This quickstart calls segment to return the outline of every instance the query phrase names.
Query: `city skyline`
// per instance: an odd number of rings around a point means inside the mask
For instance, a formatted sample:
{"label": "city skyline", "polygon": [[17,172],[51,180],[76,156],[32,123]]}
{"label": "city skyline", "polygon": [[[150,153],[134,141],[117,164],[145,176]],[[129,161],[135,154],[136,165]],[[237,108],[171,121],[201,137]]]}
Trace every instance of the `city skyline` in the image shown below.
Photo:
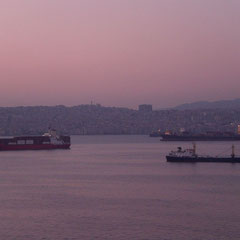
{"label": "city skyline", "polygon": [[135,108],[140,104],[148,103],[157,108],[172,107],[179,104],[204,100],[212,101],[239,98],[238,90],[240,86],[240,71],[239,67],[240,57],[240,31],[238,25],[240,18],[239,12],[240,4],[238,0],[208,0],[201,1],[179,0],[128,0],[86,0],[76,1],[57,0],[47,1],[12,0],[0,2],[0,9],[1,42],[0,73],[1,84],[0,93],[0,106],[63,105],[70,106],[94,102],[107,106],[119,106]]}

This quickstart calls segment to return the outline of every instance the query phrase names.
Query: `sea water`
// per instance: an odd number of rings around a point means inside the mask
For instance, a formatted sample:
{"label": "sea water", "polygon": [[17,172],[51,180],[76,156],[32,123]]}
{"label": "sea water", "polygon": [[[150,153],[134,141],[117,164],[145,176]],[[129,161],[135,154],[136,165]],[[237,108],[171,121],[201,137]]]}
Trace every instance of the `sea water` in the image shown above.
{"label": "sea water", "polygon": [[[0,239],[23,240],[27,239],[36,240],[90,240],[94,239],[107,240],[156,240],[204,240],[230,240],[240,239],[240,163],[166,163],[165,155],[179,146],[186,147],[191,147],[191,143],[185,142],[160,142],[158,138],[151,138],[147,136],[73,136],[71,150],[0,152]],[[197,151],[204,154],[231,154],[231,148],[232,142],[198,142]],[[235,142],[236,152],[240,154],[240,143]]]}

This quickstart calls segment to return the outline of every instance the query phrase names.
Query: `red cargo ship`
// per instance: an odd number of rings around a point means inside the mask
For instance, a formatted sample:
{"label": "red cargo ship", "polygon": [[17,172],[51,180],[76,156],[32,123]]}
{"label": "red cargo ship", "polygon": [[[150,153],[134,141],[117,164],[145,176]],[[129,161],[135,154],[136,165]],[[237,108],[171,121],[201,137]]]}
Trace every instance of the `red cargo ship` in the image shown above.
{"label": "red cargo ship", "polygon": [[13,150],[35,150],[66,149],[70,149],[71,142],[70,137],[71,136],[59,136],[57,135],[55,130],[51,129],[49,129],[48,133],[46,133],[41,136],[22,136],[10,137],[0,138],[0,151]]}

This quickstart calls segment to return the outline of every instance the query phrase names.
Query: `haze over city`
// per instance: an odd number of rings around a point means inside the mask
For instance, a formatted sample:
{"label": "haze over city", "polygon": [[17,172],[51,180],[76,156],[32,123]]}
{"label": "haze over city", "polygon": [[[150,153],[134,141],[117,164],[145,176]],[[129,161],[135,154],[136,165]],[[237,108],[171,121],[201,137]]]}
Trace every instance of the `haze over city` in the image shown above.
{"label": "haze over city", "polygon": [[182,103],[203,100],[213,101],[223,99],[239,98],[240,80],[240,31],[239,27],[240,17],[240,0],[234,0],[133,0],[53,0],[49,1],[25,0],[6,0],[0,2],[0,26],[1,30],[0,59],[0,106],[37,105],[76,105],[89,103],[93,101],[108,106],[121,106],[135,108],[142,103],[149,103],[159,108],[173,106]]}

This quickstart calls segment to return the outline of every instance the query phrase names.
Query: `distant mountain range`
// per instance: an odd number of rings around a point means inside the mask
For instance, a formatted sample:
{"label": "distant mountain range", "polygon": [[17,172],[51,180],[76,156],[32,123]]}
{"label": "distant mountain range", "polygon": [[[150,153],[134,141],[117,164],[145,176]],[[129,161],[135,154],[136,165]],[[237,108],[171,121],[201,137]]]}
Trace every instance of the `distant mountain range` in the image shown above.
{"label": "distant mountain range", "polygon": [[224,100],[211,102],[205,101],[201,101],[190,103],[182,104],[175,107],[174,109],[181,110],[186,110],[203,109],[233,109],[240,108],[240,97],[239,99],[229,100]]}

